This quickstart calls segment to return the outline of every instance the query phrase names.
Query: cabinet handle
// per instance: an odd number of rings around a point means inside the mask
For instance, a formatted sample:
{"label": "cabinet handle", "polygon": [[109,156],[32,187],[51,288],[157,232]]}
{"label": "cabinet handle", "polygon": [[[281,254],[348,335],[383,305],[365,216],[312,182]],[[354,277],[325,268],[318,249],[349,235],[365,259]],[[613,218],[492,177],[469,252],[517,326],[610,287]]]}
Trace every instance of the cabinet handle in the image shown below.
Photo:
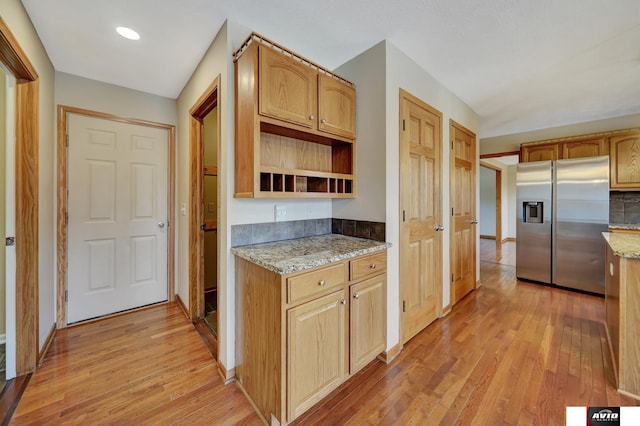
{"label": "cabinet handle", "polygon": [[315,119],[314,115],[310,115],[309,118],[309,120],[313,121]]}
{"label": "cabinet handle", "polygon": [[374,263],[370,265],[371,270],[372,269],[376,269],[376,266],[378,266]]}
{"label": "cabinet handle", "polygon": [[345,299],[344,298],[341,302],[342,305],[346,305],[347,304],[347,300]]}
{"label": "cabinet handle", "polygon": [[319,286],[325,286],[326,282],[325,284],[325,280],[320,280],[318,283]]}
{"label": "cabinet handle", "polygon": [[353,298],[355,299],[359,299],[360,297],[361,296],[357,293],[355,294],[354,294]]}
{"label": "cabinet handle", "polygon": [[323,118],[322,120],[321,118],[321,123],[324,124],[328,121],[327,120]]}

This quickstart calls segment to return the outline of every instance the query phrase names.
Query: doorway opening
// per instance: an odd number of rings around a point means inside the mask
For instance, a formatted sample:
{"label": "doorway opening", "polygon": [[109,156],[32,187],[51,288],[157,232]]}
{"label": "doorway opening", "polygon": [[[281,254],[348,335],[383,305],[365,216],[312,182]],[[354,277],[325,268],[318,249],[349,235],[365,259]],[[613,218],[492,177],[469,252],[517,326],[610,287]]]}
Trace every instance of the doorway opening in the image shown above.
{"label": "doorway opening", "polygon": [[217,314],[218,274],[218,234],[217,230],[218,214],[218,111],[217,104],[203,119],[203,155],[204,159],[203,176],[203,197],[202,201],[204,216],[204,260],[203,264],[204,274],[204,296],[205,304],[204,321],[217,341],[217,325],[218,321]]}
{"label": "doorway opening", "polygon": [[485,264],[491,263],[515,268],[516,220],[517,215],[516,206],[516,168],[519,161],[519,153],[515,151],[484,155],[480,156],[480,242],[480,262]]}
{"label": "doorway opening", "polygon": [[220,122],[219,93],[220,76],[218,76],[190,109],[190,192],[189,203],[191,207],[189,217],[189,299],[188,310],[190,319],[194,322],[213,355],[217,359],[219,317],[218,313],[219,295],[219,256],[218,215],[220,204],[218,171],[219,167]]}

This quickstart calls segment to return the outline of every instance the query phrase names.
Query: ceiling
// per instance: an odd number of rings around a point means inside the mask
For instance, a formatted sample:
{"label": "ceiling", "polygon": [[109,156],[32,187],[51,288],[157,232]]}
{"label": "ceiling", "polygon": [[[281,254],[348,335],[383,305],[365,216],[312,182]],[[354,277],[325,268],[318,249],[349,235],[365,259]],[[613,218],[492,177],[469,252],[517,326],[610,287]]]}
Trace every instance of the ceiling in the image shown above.
{"label": "ceiling", "polygon": [[[325,0],[321,2],[305,2],[298,0],[120,0],[98,1],[76,0],[22,0],[56,70],[172,98],[177,97],[225,20],[239,23],[330,69],[335,68],[384,39],[396,46],[477,112],[480,117],[479,137],[483,138],[640,113],[640,0],[405,0],[401,3],[387,0]],[[113,29],[119,25],[130,26],[141,34],[141,41],[132,42],[118,36]]]}

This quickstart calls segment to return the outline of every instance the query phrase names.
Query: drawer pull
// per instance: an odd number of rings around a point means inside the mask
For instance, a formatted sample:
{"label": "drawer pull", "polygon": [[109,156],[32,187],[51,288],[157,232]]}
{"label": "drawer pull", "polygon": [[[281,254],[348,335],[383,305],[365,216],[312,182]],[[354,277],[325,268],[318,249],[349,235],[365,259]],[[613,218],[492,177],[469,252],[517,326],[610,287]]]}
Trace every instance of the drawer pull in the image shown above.
{"label": "drawer pull", "polygon": [[376,269],[376,264],[374,263],[370,265],[371,270],[372,269]]}
{"label": "drawer pull", "polygon": [[355,294],[354,294],[353,298],[355,299],[359,299],[360,297],[361,296],[357,293]]}
{"label": "drawer pull", "polygon": [[320,280],[318,283],[319,286],[325,286],[326,283],[325,280]]}
{"label": "drawer pull", "polygon": [[342,305],[346,305],[347,304],[347,300],[345,299],[344,298],[341,302]]}

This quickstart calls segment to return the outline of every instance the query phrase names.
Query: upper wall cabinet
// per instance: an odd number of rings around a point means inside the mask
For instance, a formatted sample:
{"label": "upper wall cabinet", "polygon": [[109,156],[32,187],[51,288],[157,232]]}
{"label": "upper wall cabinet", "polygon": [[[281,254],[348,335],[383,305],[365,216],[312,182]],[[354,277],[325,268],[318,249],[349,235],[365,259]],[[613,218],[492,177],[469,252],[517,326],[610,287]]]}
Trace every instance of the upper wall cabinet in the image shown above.
{"label": "upper wall cabinet", "polygon": [[355,138],[356,92],[352,83],[254,33],[235,54],[236,101],[235,182],[235,197],[275,198],[355,198]]}
{"label": "upper wall cabinet", "polygon": [[522,144],[520,148],[521,154],[521,161],[525,162],[610,155],[610,189],[615,190],[640,190],[640,129],[627,129],[589,135],[572,137]]}
{"label": "upper wall cabinet", "polygon": [[521,157],[523,162],[541,161],[550,160],[555,160],[559,158],[559,147],[556,143],[551,144],[521,145]]}
{"label": "upper wall cabinet", "polygon": [[630,190],[640,190],[640,130],[624,135],[610,137],[610,160],[611,164],[610,173],[610,183],[611,189]]}
{"label": "upper wall cabinet", "polygon": [[317,94],[316,83],[317,78],[316,71],[300,62],[270,48],[260,45],[259,50],[260,59],[259,72],[259,100],[260,114],[269,117],[282,120],[309,128],[315,127]]}
{"label": "upper wall cabinet", "polygon": [[561,143],[562,149],[562,158],[576,158],[600,156],[609,154],[609,147],[607,139],[603,136],[598,138],[582,139],[573,141],[569,141]]}

